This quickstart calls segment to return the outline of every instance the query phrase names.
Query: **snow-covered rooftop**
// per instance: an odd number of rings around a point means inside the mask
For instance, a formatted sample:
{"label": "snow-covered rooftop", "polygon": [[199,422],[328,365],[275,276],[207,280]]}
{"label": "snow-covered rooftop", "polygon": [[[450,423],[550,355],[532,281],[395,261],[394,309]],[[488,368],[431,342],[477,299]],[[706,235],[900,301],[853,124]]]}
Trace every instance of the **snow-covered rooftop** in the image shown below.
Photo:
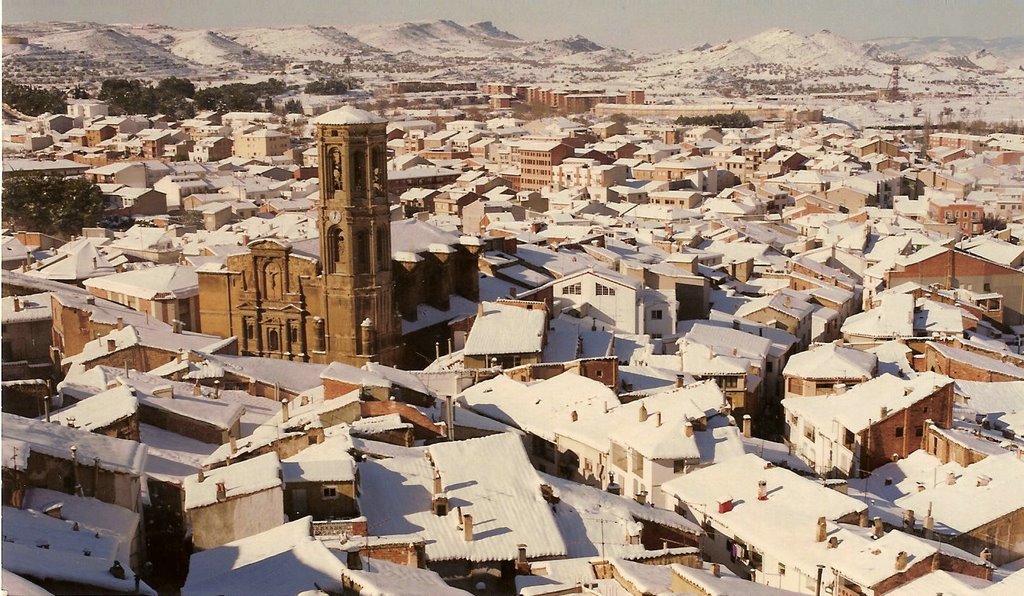
{"label": "snow-covered rooftop", "polygon": [[353,125],[383,123],[387,122],[387,120],[370,112],[350,106],[345,106],[317,116],[311,122],[316,125]]}
{"label": "snow-covered rooftop", "polygon": [[225,488],[225,499],[247,495],[263,491],[282,487],[281,467],[277,454],[272,452],[250,459],[206,472],[201,482],[196,475],[184,478],[183,486],[185,494],[184,507],[188,510],[215,504],[219,501],[217,483],[223,483]]}
{"label": "snow-covered rooftop", "polygon": [[[399,457],[382,460],[368,460],[359,465],[361,491],[359,499],[360,509],[367,519],[371,535],[419,533],[425,540],[427,559],[438,561],[463,559],[477,562],[514,560],[517,556],[518,544],[527,544],[527,557],[534,558],[565,555],[567,548],[550,509],[541,492],[542,480],[530,463],[519,437],[511,434],[500,434],[482,438],[433,445],[427,449],[434,464],[424,457]],[[437,516],[432,512],[429,497],[433,490],[434,470],[439,473],[451,507],[447,516]],[[458,511],[473,517],[473,540],[465,540]]]}

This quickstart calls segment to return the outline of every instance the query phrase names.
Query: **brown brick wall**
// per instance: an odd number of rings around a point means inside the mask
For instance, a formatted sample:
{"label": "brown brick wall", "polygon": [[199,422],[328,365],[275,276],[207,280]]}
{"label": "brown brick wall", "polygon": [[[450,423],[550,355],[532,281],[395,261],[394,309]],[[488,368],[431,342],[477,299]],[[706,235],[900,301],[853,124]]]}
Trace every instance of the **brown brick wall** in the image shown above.
{"label": "brown brick wall", "polygon": [[[891,461],[894,454],[904,458],[914,451],[923,447],[924,432],[926,421],[930,419],[940,428],[950,428],[952,420],[953,384],[949,383],[926,398],[901,411],[889,414],[861,434],[861,469],[869,471]],[[916,435],[919,428],[922,435]],[[898,436],[901,428],[903,436]],[[877,415],[881,419],[881,411]]]}
{"label": "brown brick wall", "polygon": [[913,281],[923,285],[940,284],[944,287],[954,288],[972,286],[975,291],[984,291],[985,284],[989,284],[990,290],[1004,295],[1004,320],[1009,326],[1024,323],[1024,272],[987,261],[966,253],[950,250],[944,253],[898,270],[891,271],[886,276],[887,287],[894,287],[906,281]]}

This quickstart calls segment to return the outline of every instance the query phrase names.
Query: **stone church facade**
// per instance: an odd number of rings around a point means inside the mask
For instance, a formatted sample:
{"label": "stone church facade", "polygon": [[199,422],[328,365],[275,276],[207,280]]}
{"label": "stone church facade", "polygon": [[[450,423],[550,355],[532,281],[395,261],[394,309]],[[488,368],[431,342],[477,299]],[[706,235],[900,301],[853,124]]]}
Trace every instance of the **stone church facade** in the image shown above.
{"label": "stone church facade", "polygon": [[[229,256],[223,265],[199,268],[201,327],[204,333],[238,337],[239,353],[274,358],[314,362],[339,361],[358,366],[370,361],[399,366],[403,361],[400,311],[403,304],[438,302],[429,283],[405,284],[399,281],[417,279],[406,274],[396,275],[392,258],[390,213],[386,173],[386,121],[368,112],[348,107],[321,115],[313,121],[316,126],[320,168],[319,238],[293,242],[277,239],[258,239],[248,244],[248,252]],[[449,260],[451,266],[469,270],[476,281],[476,252],[462,247],[463,258]],[[475,301],[479,285],[458,288],[465,297]],[[464,271],[456,276],[464,280],[470,276]]]}

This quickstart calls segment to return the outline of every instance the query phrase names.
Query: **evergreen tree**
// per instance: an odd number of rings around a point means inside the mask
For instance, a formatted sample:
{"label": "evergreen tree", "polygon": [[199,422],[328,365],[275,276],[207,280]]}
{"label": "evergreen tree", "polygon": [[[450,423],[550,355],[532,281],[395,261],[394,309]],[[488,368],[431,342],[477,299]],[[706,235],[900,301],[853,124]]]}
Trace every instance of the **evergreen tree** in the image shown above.
{"label": "evergreen tree", "polygon": [[102,215],[105,201],[99,187],[83,178],[72,178],[34,173],[12,173],[3,176],[3,221],[5,227],[42,232],[65,237],[80,233],[82,228],[95,226]]}

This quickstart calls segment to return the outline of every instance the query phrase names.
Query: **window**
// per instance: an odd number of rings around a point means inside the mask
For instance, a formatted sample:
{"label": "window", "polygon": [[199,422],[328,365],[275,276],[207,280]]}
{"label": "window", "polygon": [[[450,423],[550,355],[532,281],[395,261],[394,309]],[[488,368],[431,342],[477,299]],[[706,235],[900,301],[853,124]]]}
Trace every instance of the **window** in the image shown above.
{"label": "window", "polygon": [[660,310],[653,310],[651,313],[651,319],[654,320],[662,320],[663,316],[663,311],[659,309]]}
{"label": "window", "polygon": [[915,437],[922,437],[923,435],[923,425],[919,425],[915,427]]}
{"label": "window", "polygon": [[675,460],[673,463],[673,474],[681,474],[685,472],[686,465],[685,460]]}
{"label": "window", "polygon": [[627,462],[626,464],[627,457],[625,449],[620,444],[612,443],[612,464],[617,468],[623,470],[627,470]]}
{"label": "window", "polygon": [[900,426],[897,426],[895,430],[895,436],[898,437],[903,437],[904,435],[904,427]]}
{"label": "window", "polygon": [[639,475],[643,475],[643,465],[644,459],[642,454],[638,452],[634,451],[632,454],[632,472]]}
{"label": "window", "polygon": [[605,286],[601,284],[595,284],[595,291],[596,295],[600,295],[615,296],[615,289],[610,287]]}
{"label": "window", "polygon": [[322,486],[322,495],[323,499],[335,499],[338,497],[337,488],[336,486]]}
{"label": "window", "polygon": [[767,372],[771,373],[772,371],[773,373],[773,362],[769,361],[766,362]]}
{"label": "window", "polygon": [[989,283],[984,283],[983,286],[983,291],[986,292],[990,292],[991,290],[991,284]]}
{"label": "window", "polygon": [[578,282],[579,283],[569,285],[562,288],[562,295],[581,295],[582,291],[582,284]]}

